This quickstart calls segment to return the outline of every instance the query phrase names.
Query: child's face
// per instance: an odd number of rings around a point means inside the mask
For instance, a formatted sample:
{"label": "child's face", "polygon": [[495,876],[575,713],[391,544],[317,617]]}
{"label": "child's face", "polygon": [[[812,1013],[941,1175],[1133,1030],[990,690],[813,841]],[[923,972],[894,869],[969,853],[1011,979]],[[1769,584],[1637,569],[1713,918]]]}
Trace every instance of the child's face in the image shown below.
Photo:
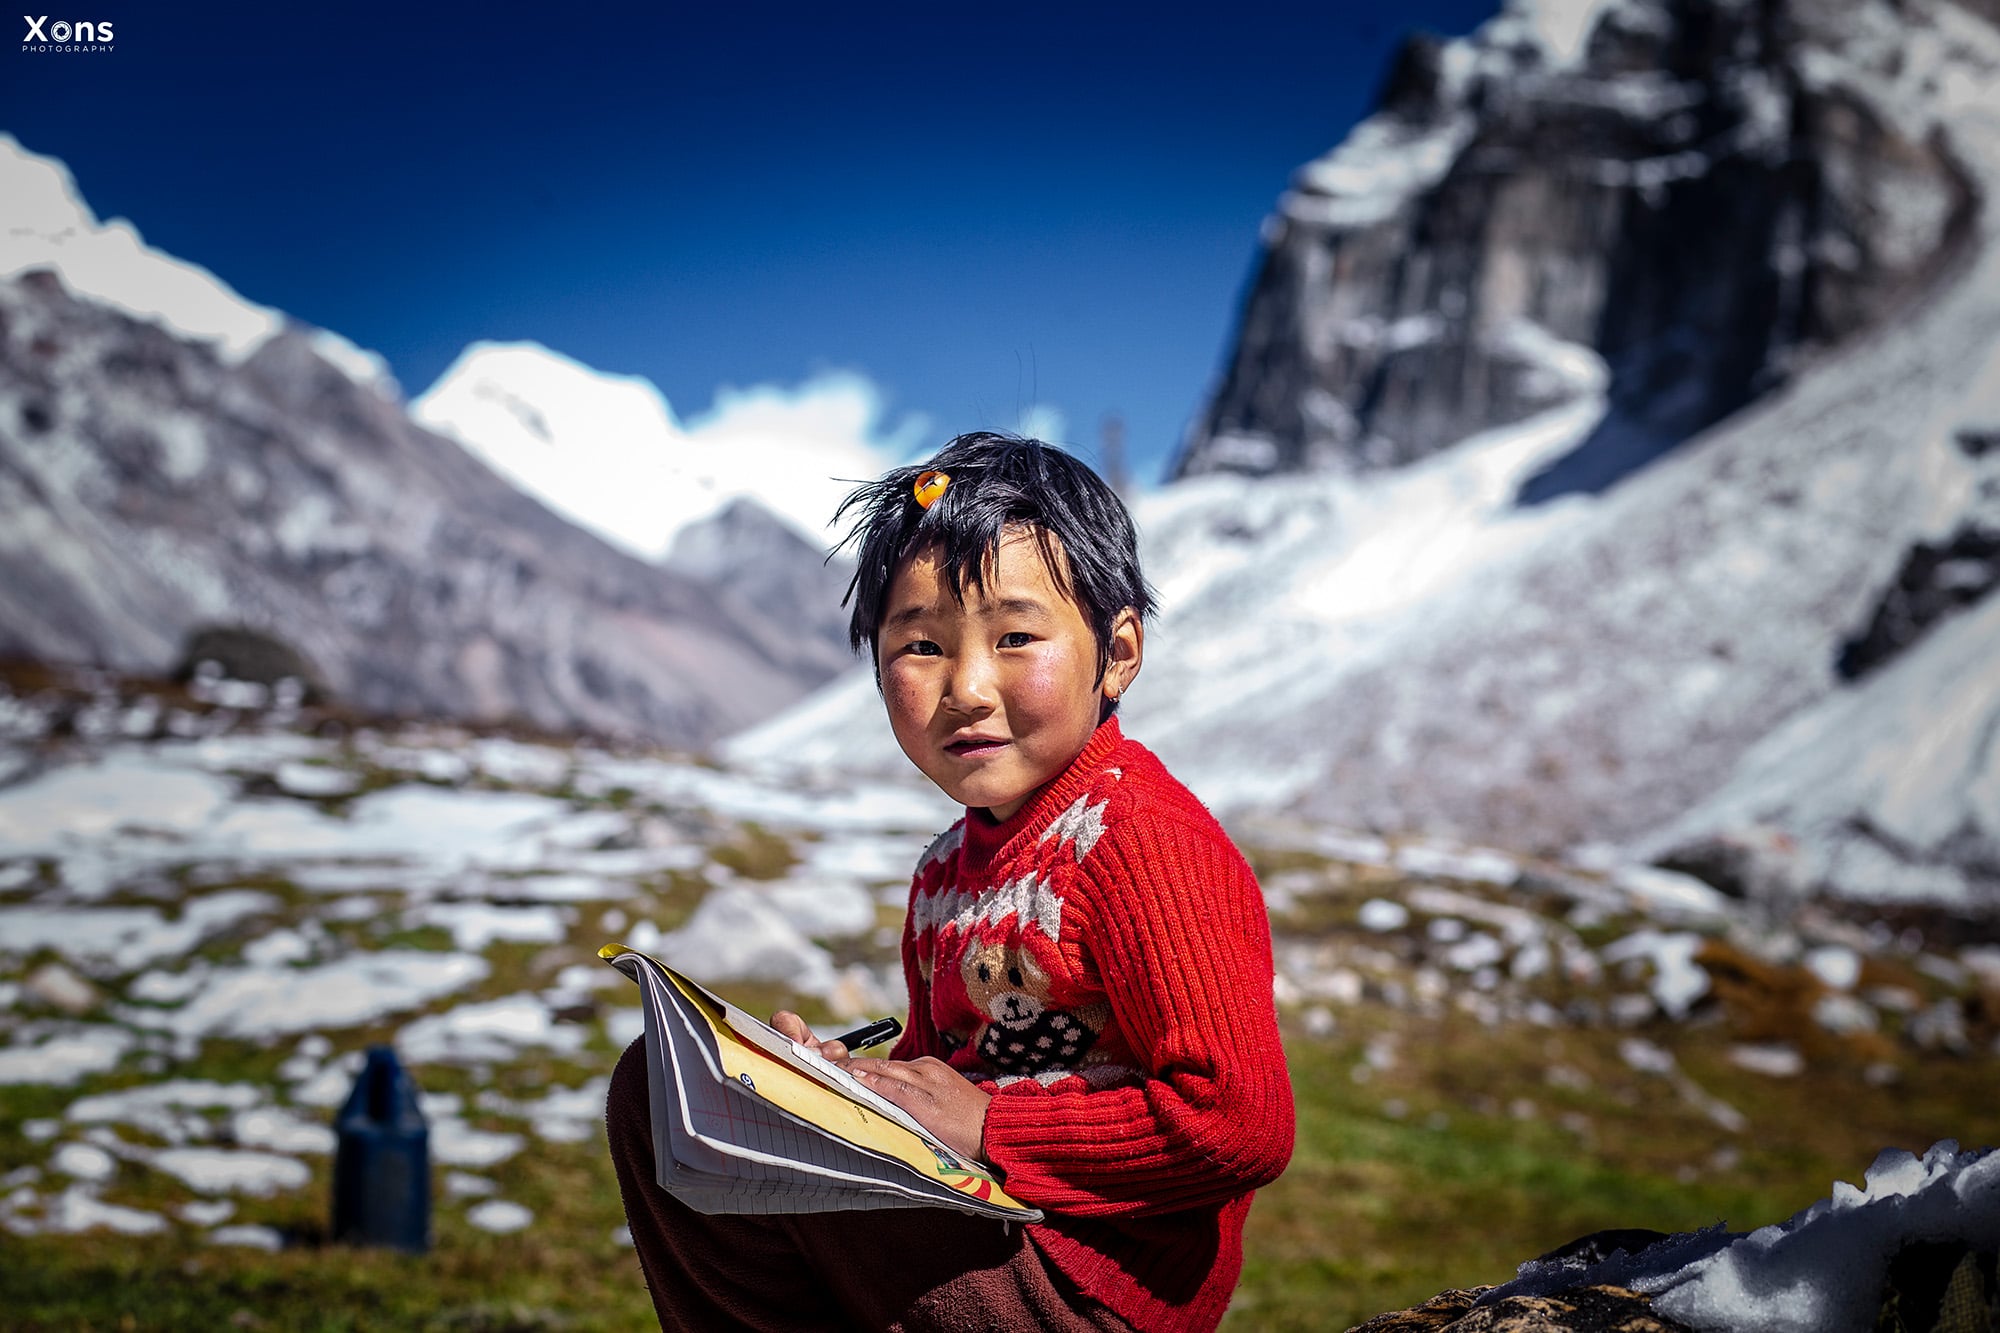
{"label": "child's face", "polygon": [[1018,532],[1003,538],[981,590],[967,584],[963,606],[954,599],[934,550],[919,551],[898,568],[890,585],[877,651],[884,697],[894,735],[912,762],[953,799],[1002,821],[1018,811],[1037,790],[1058,776],[1087,744],[1099,720],[1102,699],[1120,694],[1138,672],[1143,635],[1136,613],[1121,611],[1112,634],[1110,667],[1098,682],[1096,640],[1082,610],[1057,588],[1030,532]]}

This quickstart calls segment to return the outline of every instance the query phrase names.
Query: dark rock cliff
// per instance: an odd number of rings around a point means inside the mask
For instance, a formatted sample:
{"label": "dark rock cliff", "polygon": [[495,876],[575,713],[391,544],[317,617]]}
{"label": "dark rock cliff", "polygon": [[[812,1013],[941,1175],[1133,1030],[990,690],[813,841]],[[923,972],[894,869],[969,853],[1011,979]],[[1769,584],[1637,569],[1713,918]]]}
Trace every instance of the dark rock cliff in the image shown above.
{"label": "dark rock cliff", "polygon": [[1394,468],[1483,429],[1517,420],[1601,382],[1577,371],[1593,351],[1609,374],[1607,414],[1592,436],[1523,488],[1524,501],[1604,486],[1779,384],[1806,358],[1896,311],[1947,262],[1975,204],[1973,188],[1941,142],[1821,76],[1818,37],[1878,20],[1857,0],[1628,0],[1601,8],[1577,50],[1555,50],[1520,3],[1465,41],[1412,40],[1385,81],[1378,112],[1336,151],[1302,169],[1266,227],[1266,245],[1224,376],[1173,467],[1173,475]]}

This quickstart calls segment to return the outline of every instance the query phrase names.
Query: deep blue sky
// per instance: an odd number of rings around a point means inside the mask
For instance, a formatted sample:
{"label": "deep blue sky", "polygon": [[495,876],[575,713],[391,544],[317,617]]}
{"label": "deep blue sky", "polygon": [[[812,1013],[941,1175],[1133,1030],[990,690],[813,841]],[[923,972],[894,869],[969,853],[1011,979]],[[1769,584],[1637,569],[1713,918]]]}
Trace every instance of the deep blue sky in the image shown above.
{"label": "deep blue sky", "polygon": [[100,217],[128,216],[150,243],[210,268],[244,294],[383,352],[410,393],[421,392],[472,339],[534,339],[601,369],[649,376],[684,417],[700,412],[722,384],[794,383],[823,368],[859,370],[886,390],[892,414],[925,413],[934,438],[977,426],[1010,426],[1035,401],[1061,410],[1072,442],[1093,447],[1103,413],[1121,412],[1140,477],[1155,478],[1221,362],[1256,254],[1257,227],[1295,167],[1332,146],[1366,110],[1403,31],[1466,32],[1497,8],[1497,0],[1161,6],[772,5],[176,4],[89,0],[52,17],[114,20],[117,50],[105,55],[33,55],[0,45],[0,123],[32,150],[65,159]]}

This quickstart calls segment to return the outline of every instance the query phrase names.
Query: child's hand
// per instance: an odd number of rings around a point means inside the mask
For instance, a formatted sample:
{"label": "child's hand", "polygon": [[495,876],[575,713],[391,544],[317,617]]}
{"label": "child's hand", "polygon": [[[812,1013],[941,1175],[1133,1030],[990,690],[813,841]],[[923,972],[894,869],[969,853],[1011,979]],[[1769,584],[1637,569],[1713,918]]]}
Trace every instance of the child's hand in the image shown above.
{"label": "child's hand", "polygon": [[772,1017],[770,1026],[795,1043],[817,1053],[827,1060],[838,1062],[846,1060],[849,1055],[847,1047],[838,1040],[819,1041],[801,1016],[789,1011],[778,1011]]}
{"label": "child's hand", "polygon": [[844,1060],[844,1067],[867,1087],[907,1112],[951,1148],[970,1158],[983,1161],[983,1122],[991,1096],[979,1090],[971,1081],[942,1061],[930,1056],[908,1061],[861,1057]]}

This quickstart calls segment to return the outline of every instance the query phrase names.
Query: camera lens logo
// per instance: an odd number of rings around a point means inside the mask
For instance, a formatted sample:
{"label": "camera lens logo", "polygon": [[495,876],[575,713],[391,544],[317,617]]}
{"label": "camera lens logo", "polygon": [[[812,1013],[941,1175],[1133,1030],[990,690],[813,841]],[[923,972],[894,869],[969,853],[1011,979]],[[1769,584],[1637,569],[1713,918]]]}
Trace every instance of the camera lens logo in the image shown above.
{"label": "camera lens logo", "polygon": [[84,52],[109,51],[114,38],[113,21],[75,21],[64,19],[51,20],[48,16],[24,16],[27,28],[22,41],[22,50],[38,52]]}

